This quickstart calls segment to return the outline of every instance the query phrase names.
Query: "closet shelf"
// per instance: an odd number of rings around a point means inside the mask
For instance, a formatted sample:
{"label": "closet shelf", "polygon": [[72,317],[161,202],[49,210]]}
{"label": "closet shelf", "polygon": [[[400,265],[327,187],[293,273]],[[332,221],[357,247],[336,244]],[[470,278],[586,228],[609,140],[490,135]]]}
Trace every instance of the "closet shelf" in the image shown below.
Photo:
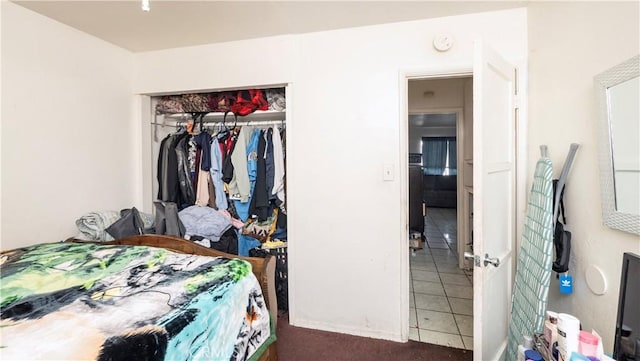
{"label": "closet shelf", "polygon": [[[266,111],[259,111],[243,116],[238,116],[237,118],[239,122],[261,121],[282,121],[286,120],[286,111],[280,111],[268,110]],[[182,121],[193,118],[190,113],[164,113],[156,115],[156,118],[162,118],[161,123],[165,120]],[[209,112],[204,117],[204,122],[222,122],[224,118],[224,113],[220,112]],[[232,112],[228,112],[225,122],[233,124],[235,118]]]}

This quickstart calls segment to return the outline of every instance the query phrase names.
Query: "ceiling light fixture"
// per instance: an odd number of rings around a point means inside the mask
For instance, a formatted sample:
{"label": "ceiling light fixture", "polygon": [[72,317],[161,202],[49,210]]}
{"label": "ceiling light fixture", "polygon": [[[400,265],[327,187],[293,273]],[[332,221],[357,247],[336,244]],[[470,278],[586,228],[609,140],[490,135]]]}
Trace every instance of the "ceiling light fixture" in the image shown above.
{"label": "ceiling light fixture", "polygon": [[142,10],[146,12],[149,12],[150,10],[150,0],[142,0]]}

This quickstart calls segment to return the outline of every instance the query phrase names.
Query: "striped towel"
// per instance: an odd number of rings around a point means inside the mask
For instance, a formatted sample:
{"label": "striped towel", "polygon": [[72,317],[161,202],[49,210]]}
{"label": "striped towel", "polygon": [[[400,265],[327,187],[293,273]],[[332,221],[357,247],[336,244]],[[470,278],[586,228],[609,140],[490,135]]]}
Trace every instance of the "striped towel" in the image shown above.
{"label": "striped towel", "polygon": [[508,332],[509,332],[506,359],[510,361],[516,361],[518,344],[522,344],[524,335],[532,336],[537,332],[542,332],[547,302],[553,259],[553,207],[552,162],[546,158],[542,158],[537,163],[530,195],[520,251],[518,255],[517,266],[512,302],[512,309]]}

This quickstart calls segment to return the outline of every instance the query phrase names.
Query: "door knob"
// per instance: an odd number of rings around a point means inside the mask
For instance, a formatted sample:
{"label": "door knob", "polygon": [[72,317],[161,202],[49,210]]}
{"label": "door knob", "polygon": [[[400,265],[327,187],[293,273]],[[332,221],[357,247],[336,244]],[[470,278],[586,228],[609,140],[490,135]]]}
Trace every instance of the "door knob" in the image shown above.
{"label": "door knob", "polygon": [[469,252],[464,252],[463,257],[464,255],[464,258],[469,260],[473,260],[476,267],[480,267],[480,257]]}
{"label": "door knob", "polygon": [[484,264],[485,268],[488,264],[494,265],[492,266],[497,267],[500,265],[500,261],[499,258],[490,258],[488,254],[486,252],[484,260]]}

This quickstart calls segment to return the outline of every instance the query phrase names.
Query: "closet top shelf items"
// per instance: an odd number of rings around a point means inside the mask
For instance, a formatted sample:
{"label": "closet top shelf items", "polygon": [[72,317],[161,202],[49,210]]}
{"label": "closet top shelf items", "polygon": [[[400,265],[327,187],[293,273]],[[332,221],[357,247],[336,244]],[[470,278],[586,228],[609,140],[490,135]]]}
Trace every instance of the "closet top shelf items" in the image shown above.
{"label": "closet top shelf items", "polygon": [[156,97],[155,102],[155,115],[163,118],[162,122],[168,119],[178,122],[192,118],[196,115],[204,115],[203,121],[211,122],[220,122],[224,120],[225,113],[228,113],[226,120],[233,122],[237,116],[240,121],[284,121],[286,105],[285,88],[266,88],[264,89],[254,89],[201,93],[193,93]]}

